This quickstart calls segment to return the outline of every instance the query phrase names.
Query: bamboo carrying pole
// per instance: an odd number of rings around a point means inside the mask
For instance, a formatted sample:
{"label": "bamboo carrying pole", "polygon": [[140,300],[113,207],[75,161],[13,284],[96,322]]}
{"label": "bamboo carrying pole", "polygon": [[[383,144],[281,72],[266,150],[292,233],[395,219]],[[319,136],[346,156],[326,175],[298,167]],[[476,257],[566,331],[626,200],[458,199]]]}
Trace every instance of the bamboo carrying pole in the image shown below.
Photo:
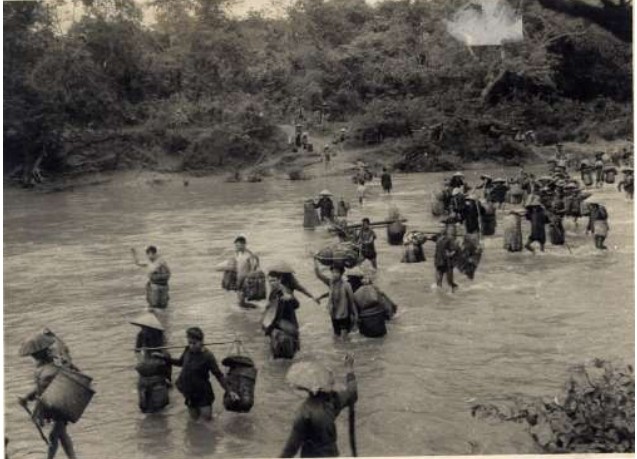
{"label": "bamboo carrying pole", "polygon": [[[132,349],[135,351],[157,351],[162,350],[179,349],[183,349],[187,345],[182,345],[180,346],[166,346],[147,348],[138,348]],[[210,346],[223,345],[232,344],[238,341],[236,339],[231,341],[217,342],[203,343],[203,346]]]}

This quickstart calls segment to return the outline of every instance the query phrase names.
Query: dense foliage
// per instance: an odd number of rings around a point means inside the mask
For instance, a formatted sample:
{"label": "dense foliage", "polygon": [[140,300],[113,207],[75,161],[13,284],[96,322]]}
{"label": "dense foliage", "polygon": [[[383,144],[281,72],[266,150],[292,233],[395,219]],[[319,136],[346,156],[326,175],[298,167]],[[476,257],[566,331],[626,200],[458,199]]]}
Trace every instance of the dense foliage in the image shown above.
{"label": "dense foliage", "polygon": [[534,441],[544,452],[553,453],[573,452],[578,453],[625,453],[634,452],[635,430],[635,385],[634,372],[631,366],[616,366],[606,361],[597,360],[590,365],[577,367],[572,370],[563,396],[550,400],[534,397],[519,397],[507,403],[475,405],[472,410],[473,415],[477,417],[522,423],[526,425]]}
{"label": "dense foliage", "polygon": [[372,6],[361,0],[296,0],[282,16],[272,18],[255,13],[242,17],[227,15],[228,0],[153,0],[157,23],[147,25],[135,0],[83,0],[84,7],[74,23],[62,30],[57,12],[73,0],[51,0],[47,2],[4,2],[4,124],[5,171],[23,173],[26,181],[34,169],[54,170],[116,168],[133,164],[160,167],[165,157],[177,158],[181,169],[204,169],[256,161],[280,149],[285,137],[275,126],[288,122],[302,110],[309,119],[320,108],[326,109],[331,121],[347,121],[353,128],[353,141],[367,143],[388,142],[403,156],[402,167],[408,171],[414,163],[425,169],[449,162],[447,158],[478,159],[487,156],[509,161],[522,159],[528,152],[510,140],[513,132],[532,129],[547,143],[560,139],[586,140],[577,131],[586,125],[586,134],[608,137],[631,135],[631,46],[597,25],[544,8],[536,1],[524,2],[524,41],[497,47],[469,47],[453,39],[445,29],[445,21],[467,1],[385,0]]}

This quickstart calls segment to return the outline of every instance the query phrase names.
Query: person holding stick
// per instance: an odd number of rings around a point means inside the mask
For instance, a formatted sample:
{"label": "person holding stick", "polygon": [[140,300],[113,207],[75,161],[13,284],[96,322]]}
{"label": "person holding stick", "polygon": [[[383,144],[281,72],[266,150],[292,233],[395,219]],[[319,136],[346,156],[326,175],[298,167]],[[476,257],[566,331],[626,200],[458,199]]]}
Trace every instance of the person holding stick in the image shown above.
{"label": "person holding stick", "polygon": [[358,319],[357,309],[352,288],[348,281],[344,279],[344,267],[340,264],[334,263],[330,269],[331,278],[322,273],[316,259],[314,259],[315,275],[329,288],[328,303],[327,307],[332,321],[334,335],[344,340],[352,330]]}
{"label": "person holding stick", "polygon": [[[23,343],[20,352],[21,357],[30,355],[36,362],[35,381],[35,387],[23,397],[18,398],[19,404],[29,413],[41,436],[48,446],[47,459],[53,459],[56,455],[60,443],[68,459],[75,459],[76,457],[72,440],[67,431],[67,421],[46,409],[41,403],[37,402],[33,415],[27,406],[29,402],[38,400],[58,373],[59,368],[54,362],[50,347],[55,344],[55,339],[49,335],[38,334]],[[46,423],[52,423],[52,428],[47,440],[40,428]]]}
{"label": "person holding stick", "polygon": [[188,344],[180,358],[174,359],[162,352],[153,352],[153,356],[160,358],[171,364],[182,368],[176,383],[178,390],[183,394],[191,419],[196,420],[201,418],[206,421],[212,421],[212,406],[215,398],[209,378],[209,373],[213,374],[223,389],[228,393],[232,400],[238,400],[239,396],[228,389],[225,378],[218,365],[215,356],[203,345],[204,337],[203,331],[197,327],[190,327],[186,332]]}
{"label": "person holding stick", "polygon": [[300,451],[300,457],[338,457],[336,419],[345,406],[350,408],[350,437],[352,449],[352,455],[356,456],[355,432],[353,423],[354,419],[354,412],[353,408],[358,399],[356,376],[353,369],[355,359],[348,353],[345,358],[346,378],[346,389],[342,391],[334,391],[334,377],[332,371],[317,363],[303,362],[295,364],[289,371],[287,377],[288,382],[294,387],[307,392],[308,396],[299,409],[293,424],[292,430],[280,456],[284,458],[294,457]]}

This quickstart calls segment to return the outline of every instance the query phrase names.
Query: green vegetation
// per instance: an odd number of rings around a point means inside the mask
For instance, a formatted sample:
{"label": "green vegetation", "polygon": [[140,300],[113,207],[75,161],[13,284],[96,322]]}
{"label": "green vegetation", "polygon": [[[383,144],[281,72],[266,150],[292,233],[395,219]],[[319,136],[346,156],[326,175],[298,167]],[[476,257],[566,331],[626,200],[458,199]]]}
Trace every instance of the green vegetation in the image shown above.
{"label": "green vegetation", "polygon": [[133,0],[84,0],[83,14],[65,31],[60,30],[57,9],[71,0],[47,2],[4,2],[4,164],[6,172],[30,184],[37,175],[137,167],[201,172],[259,164],[266,157],[284,151],[287,137],[277,126],[290,123],[302,108],[309,123],[316,123],[316,110],[325,107],[330,123],[347,122],[351,128],[350,145],[382,143],[401,157],[397,166],[406,171],[452,168],[462,161],[488,158],[506,163],[522,162],[533,153],[522,143],[513,140],[516,133],[534,129],[540,145],[562,140],[581,141],[631,136],[632,94],[631,46],[597,24],[549,9],[534,1],[524,3],[524,41],[497,47],[469,48],[447,34],[444,22],[466,1],[386,0],[371,6],[360,0],[297,0],[282,17],[270,18],[255,13],[239,18],[227,14],[227,0],[154,0],[157,23],[148,27]]}
{"label": "green vegetation", "polygon": [[635,429],[635,385],[634,372],[632,366],[617,366],[605,361],[597,360],[588,366],[578,366],[572,370],[563,396],[550,400],[534,397],[517,397],[511,401],[499,404],[480,404],[473,407],[472,414],[477,417],[525,424],[534,441],[545,453],[634,453]]}

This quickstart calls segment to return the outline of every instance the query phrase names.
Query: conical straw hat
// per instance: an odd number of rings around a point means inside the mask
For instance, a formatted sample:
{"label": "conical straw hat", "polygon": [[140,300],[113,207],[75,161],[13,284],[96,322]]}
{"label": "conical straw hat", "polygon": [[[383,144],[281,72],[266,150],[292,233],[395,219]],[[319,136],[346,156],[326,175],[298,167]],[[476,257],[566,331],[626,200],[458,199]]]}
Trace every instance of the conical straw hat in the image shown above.
{"label": "conical straw hat", "polygon": [[318,194],[321,196],[332,196],[332,194],[329,190],[325,189]]}
{"label": "conical straw hat", "polygon": [[164,327],[155,315],[149,312],[146,312],[133,319],[129,320],[129,323],[133,325],[150,328],[162,331],[164,331]]}
{"label": "conical straw hat", "polygon": [[48,348],[55,343],[55,338],[49,335],[47,335],[40,333],[36,333],[38,334],[33,335],[22,343],[19,352],[19,356],[28,356]]}
{"label": "conical straw hat", "polygon": [[321,364],[314,362],[297,362],[288,371],[286,378],[289,384],[296,388],[306,390],[313,394],[320,392],[318,391],[328,392],[333,390],[334,382],[333,372]]}

